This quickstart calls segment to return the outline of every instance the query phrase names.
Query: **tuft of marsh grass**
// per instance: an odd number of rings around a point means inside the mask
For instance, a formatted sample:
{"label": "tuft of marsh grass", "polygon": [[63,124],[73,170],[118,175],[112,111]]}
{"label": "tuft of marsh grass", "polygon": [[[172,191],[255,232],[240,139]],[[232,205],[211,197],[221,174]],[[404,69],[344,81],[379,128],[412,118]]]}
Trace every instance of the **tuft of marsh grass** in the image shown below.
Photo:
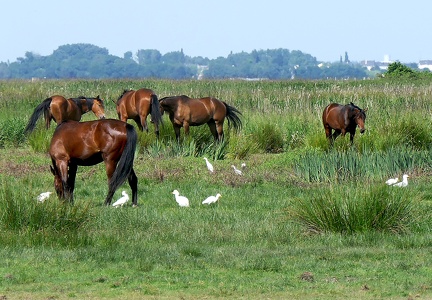
{"label": "tuft of marsh grass", "polygon": [[89,204],[68,205],[67,203],[59,202],[54,195],[48,200],[42,203],[30,198],[25,190],[13,190],[7,182],[3,181],[0,190],[0,205],[2,208],[0,215],[0,228],[7,231],[11,231],[34,239],[34,243],[44,242],[49,244],[59,242],[59,239],[69,244],[75,242],[81,243],[83,240],[76,237],[81,235],[86,241],[85,228],[94,217],[91,212]]}
{"label": "tuft of marsh grass", "polygon": [[17,147],[23,145],[25,140],[24,129],[26,125],[24,118],[13,117],[9,118],[0,119],[0,147],[10,146],[13,147]]}
{"label": "tuft of marsh grass", "polygon": [[373,151],[365,149],[358,151],[354,148],[342,149],[331,149],[330,151],[324,152],[317,149],[310,149],[304,152],[298,157],[294,166],[294,171],[297,176],[308,182],[345,182],[349,180],[357,180],[361,181],[372,180],[379,178],[384,178],[390,174],[396,174],[402,172],[409,172],[417,168],[428,168],[432,162],[431,157],[431,150],[417,151],[411,148],[397,147],[391,148],[386,151]]}
{"label": "tuft of marsh grass", "polygon": [[261,124],[260,128],[256,131],[252,133],[253,138],[259,149],[265,153],[279,153],[283,151],[284,145],[284,141],[283,136],[279,128],[274,124],[269,123]]}
{"label": "tuft of marsh grass", "polygon": [[407,231],[413,219],[413,201],[408,191],[393,188],[385,185],[378,186],[364,189],[360,187],[353,189],[346,190],[335,188],[330,191],[321,191],[314,196],[309,198],[300,198],[293,202],[290,212],[295,220],[306,227],[310,231],[318,233],[325,232],[329,232],[349,234],[370,232],[377,231],[381,232],[402,233]]}

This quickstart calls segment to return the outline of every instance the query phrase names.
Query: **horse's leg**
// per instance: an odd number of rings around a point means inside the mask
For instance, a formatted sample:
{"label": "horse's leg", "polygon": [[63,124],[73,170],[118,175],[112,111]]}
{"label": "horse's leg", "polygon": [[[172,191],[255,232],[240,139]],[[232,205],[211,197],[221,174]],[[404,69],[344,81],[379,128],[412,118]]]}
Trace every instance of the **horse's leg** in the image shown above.
{"label": "horse's leg", "polygon": [[136,116],[134,119],[134,120],[138,126],[140,131],[143,131],[144,127],[143,129],[143,125],[142,125],[140,116]]}
{"label": "horse's leg", "polygon": [[189,130],[190,126],[188,122],[184,122],[183,125],[184,129],[184,133],[185,135],[189,135]]}
{"label": "horse's leg", "polygon": [[73,194],[74,190],[77,169],[77,165],[75,164],[69,164],[68,176],[67,181],[67,189],[68,187],[70,198],[69,200],[72,204],[74,200],[74,198]]}
{"label": "horse's leg", "polygon": [[139,116],[141,125],[141,130],[143,131],[144,129],[147,133],[148,131],[147,123],[146,121],[148,114],[144,114]]}
{"label": "horse's leg", "polygon": [[[223,127],[223,122],[221,123],[216,123],[217,133],[217,137],[219,141],[223,140],[224,136]],[[216,140],[216,135],[215,138]]]}
{"label": "horse's leg", "polygon": [[332,136],[332,128],[326,124],[324,124],[324,126],[326,137],[330,145],[334,144],[333,143]]}
{"label": "horse's leg", "polygon": [[334,130],[333,134],[331,136],[331,140],[334,141],[341,133],[341,131],[339,130]]}
{"label": "horse's leg", "polygon": [[350,142],[352,146],[354,138],[355,132],[355,131],[351,132],[349,132],[350,134]]}
{"label": "horse's leg", "polygon": [[117,161],[110,160],[109,158],[105,158],[106,173],[107,175],[109,187],[108,185],[108,193],[105,200],[104,204],[106,205],[110,205],[115,192],[115,190],[110,184],[111,179],[114,172],[116,168],[117,162]]}
{"label": "horse's leg", "polygon": [[180,142],[180,130],[181,126],[174,124],[173,125],[174,130],[176,137],[177,141]]}
{"label": "horse's leg", "polygon": [[66,161],[58,161],[56,162],[58,171],[62,182],[62,196],[63,200],[67,200],[70,201],[70,191],[68,183],[68,162]]}
{"label": "horse's leg", "polygon": [[[214,120],[211,120],[208,122],[207,123],[212,134],[215,140],[221,139],[221,133],[219,133],[220,131],[220,125],[218,124],[217,126]],[[223,130],[222,133],[223,135]]]}
{"label": "horse's leg", "polygon": [[50,127],[51,118],[52,118],[50,113],[49,111],[47,112],[46,113],[44,117],[45,119],[45,125],[46,129],[49,129]]}
{"label": "horse's leg", "polygon": [[131,172],[128,177],[128,181],[130,188],[131,186],[132,194],[132,202],[133,206],[137,206],[137,197],[138,187],[137,189],[138,184],[138,180],[133,168],[132,168]]}
{"label": "horse's leg", "polygon": [[154,123],[156,122],[151,121],[153,124],[155,128],[154,130],[155,134],[157,137],[158,139],[159,137],[159,126],[158,122]]}

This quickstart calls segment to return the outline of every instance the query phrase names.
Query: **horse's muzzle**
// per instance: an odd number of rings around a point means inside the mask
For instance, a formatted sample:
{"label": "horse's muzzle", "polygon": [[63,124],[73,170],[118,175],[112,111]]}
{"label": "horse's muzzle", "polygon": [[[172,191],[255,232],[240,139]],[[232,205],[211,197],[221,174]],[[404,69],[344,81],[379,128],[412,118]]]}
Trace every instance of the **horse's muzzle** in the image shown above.
{"label": "horse's muzzle", "polygon": [[362,128],[361,130],[360,128],[360,133],[363,134],[364,133],[366,129]]}
{"label": "horse's muzzle", "polygon": [[104,115],[99,118],[101,119],[105,119],[105,115]]}

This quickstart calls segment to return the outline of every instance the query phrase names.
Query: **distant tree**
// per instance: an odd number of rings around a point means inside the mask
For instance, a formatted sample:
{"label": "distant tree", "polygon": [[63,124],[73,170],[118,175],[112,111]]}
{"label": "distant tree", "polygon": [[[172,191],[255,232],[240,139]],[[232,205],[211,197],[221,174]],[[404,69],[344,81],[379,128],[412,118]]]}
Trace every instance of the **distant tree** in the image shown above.
{"label": "distant tree", "polygon": [[322,77],[327,78],[347,79],[352,78],[362,78],[367,77],[367,74],[364,68],[362,68],[358,65],[355,65],[343,63],[333,63],[335,64],[331,64],[328,68],[323,68],[322,71]]}
{"label": "distant tree", "polygon": [[138,50],[136,54],[138,60],[138,64],[143,65],[148,65],[157,64],[161,62],[161,57],[162,57],[161,53],[157,50],[153,49],[149,49],[145,50]]}
{"label": "distant tree", "polygon": [[180,50],[182,51],[177,51],[169,52],[162,56],[161,60],[165,63],[168,64],[181,64],[185,63],[185,56],[182,49]]}
{"label": "distant tree", "polygon": [[384,77],[392,78],[403,77],[416,77],[416,72],[407,66],[397,61],[390,64],[389,65],[386,72],[384,73]]}
{"label": "distant tree", "polygon": [[[58,47],[51,55],[43,56],[29,52],[12,63],[0,63],[0,78],[28,78],[35,77],[58,78],[143,78],[148,77],[178,79],[196,78],[198,70],[197,65],[205,66],[203,74],[205,78],[257,78],[282,79],[299,78],[303,79],[336,78],[358,78],[367,77],[365,70],[354,64],[344,64],[341,57],[341,63],[329,64],[324,68],[318,67],[318,62],[315,57],[297,50],[280,49],[254,50],[250,52],[231,53],[226,57],[219,57],[215,60],[201,57],[191,57],[184,54],[183,50],[170,52],[163,55],[156,49],[144,49],[137,51],[135,60],[131,51],[125,52],[122,58],[109,54],[108,50],[91,44],[69,44]],[[426,76],[431,73],[420,72]],[[345,52],[347,61],[349,55]]]}
{"label": "distant tree", "polygon": [[350,61],[348,57],[348,53],[346,52],[345,51],[345,56],[344,63],[350,63]]}
{"label": "distant tree", "polygon": [[124,53],[123,58],[125,59],[129,59],[129,60],[133,59],[133,55],[131,51],[128,51]]}

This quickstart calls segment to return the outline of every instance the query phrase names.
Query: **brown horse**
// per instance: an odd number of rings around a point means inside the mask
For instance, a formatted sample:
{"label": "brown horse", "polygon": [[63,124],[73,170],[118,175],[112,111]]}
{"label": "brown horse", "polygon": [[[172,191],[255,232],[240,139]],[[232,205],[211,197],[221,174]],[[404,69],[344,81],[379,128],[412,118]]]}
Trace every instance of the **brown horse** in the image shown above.
{"label": "brown horse", "polygon": [[[105,119],[85,122],[66,121],[57,126],[52,138],[49,151],[52,161],[51,171],[54,176],[54,183],[55,189],[59,198],[73,202],[73,194],[75,183],[75,179],[78,166],[89,166],[104,162],[108,179],[109,190],[105,200],[106,205],[110,204],[114,194],[117,189],[127,178],[132,191],[132,202],[135,207],[137,204],[137,187],[138,181],[133,168],[134,157],[137,140],[137,134],[133,126],[124,122],[113,119]],[[98,185],[97,181],[91,184]]]}
{"label": "brown horse", "polygon": [[[360,129],[360,133],[364,133],[365,129],[365,125],[366,115],[367,108],[363,110],[352,103],[346,105],[342,105],[335,103],[330,104],[325,108],[323,112],[322,119],[325,130],[326,136],[329,141],[330,145],[332,145],[334,141],[341,133],[344,137],[347,132],[350,133],[350,139],[351,145],[353,142],[356,129],[358,125]],[[332,134],[332,129],[334,131]]]}
{"label": "brown horse", "polygon": [[227,118],[229,126],[233,125],[234,129],[237,130],[241,128],[242,124],[240,117],[241,113],[235,108],[222,101],[210,97],[195,99],[190,98],[187,96],[183,95],[179,96],[167,97],[160,99],[159,103],[163,112],[165,111],[169,113],[169,117],[173,125],[177,140],[180,140],[180,128],[184,127],[185,134],[188,135],[190,126],[198,126],[207,123],[214,138],[221,141],[223,137],[223,126],[225,118]]}
{"label": "brown horse", "polygon": [[40,104],[35,109],[29,120],[29,121],[25,129],[25,133],[32,132],[34,129],[38,120],[42,113],[44,113],[46,128],[47,130],[50,126],[51,119],[52,120],[59,124],[66,120],[71,120],[80,121],[82,115],[90,111],[91,111],[100,119],[106,118],[105,117],[103,100],[98,97],[94,98],[87,98],[82,96],[78,98],[73,98],[67,99],[60,95],[56,95],[46,99]]}
{"label": "brown horse", "polygon": [[162,119],[157,95],[155,94],[153,90],[143,88],[136,90],[125,90],[121,96],[118,99],[116,103],[117,114],[119,119],[125,122],[129,119],[133,119],[136,123],[141,131],[145,130],[148,133],[147,118],[150,113],[151,115],[151,122],[154,122],[156,136],[159,136],[159,124]]}

